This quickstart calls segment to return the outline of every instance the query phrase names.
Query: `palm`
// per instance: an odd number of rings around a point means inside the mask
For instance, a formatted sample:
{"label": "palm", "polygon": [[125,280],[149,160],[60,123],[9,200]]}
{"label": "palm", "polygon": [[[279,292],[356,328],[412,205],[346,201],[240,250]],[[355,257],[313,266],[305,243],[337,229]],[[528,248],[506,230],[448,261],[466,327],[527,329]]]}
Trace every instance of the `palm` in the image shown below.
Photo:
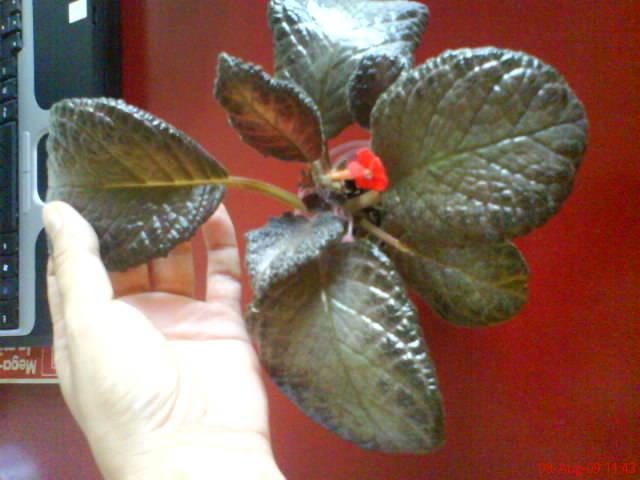
{"label": "palm", "polygon": [[[230,311],[226,302],[221,301],[205,302],[178,295],[152,292],[124,296],[118,300],[132,306],[164,334],[164,338],[158,338],[155,354],[137,360],[140,372],[129,370],[131,382],[127,389],[137,388],[139,375],[146,375],[147,381],[155,382],[154,388],[146,388],[138,393],[150,398],[137,400],[148,410],[135,413],[137,419],[144,418],[147,423],[146,428],[162,430],[167,428],[174,429],[196,425],[231,431],[255,432],[266,437],[266,401],[255,356],[239,313]],[[156,372],[157,378],[150,378]]]}
{"label": "palm", "polygon": [[[225,429],[259,432],[266,435],[266,404],[256,359],[248,337],[240,311],[240,265],[234,231],[230,220],[223,207],[203,226],[201,239],[206,247],[206,291],[204,300],[196,300],[192,297],[194,289],[193,246],[191,242],[181,245],[165,259],[156,260],[149,268],[144,267],[120,274],[112,274],[111,278],[117,300],[132,307],[162,333],[164,338],[159,338],[158,353],[142,363],[166,362],[164,372],[152,364],[145,367],[147,372],[156,371],[160,374],[157,380],[159,389],[153,401],[146,403],[148,409],[163,413],[156,416],[153,411],[145,412],[155,419],[151,428],[178,428],[182,424],[194,424]],[[191,404],[193,399],[198,399],[198,405]]]}
{"label": "palm", "polygon": [[[150,265],[109,276],[111,285],[95,267],[102,268],[97,258],[89,256],[75,262],[81,271],[67,275],[83,308],[76,312],[67,311],[57,291],[66,280],[50,278],[50,295],[54,317],[56,357],[62,389],[70,407],[90,438],[100,438],[105,457],[122,454],[134,444],[147,445],[148,437],[166,439],[192,437],[195,430],[228,438],[230,432],[257,439],[259,444],[268,446],[267,405],[257,361],[242,319],[240,305],[240,264],[233,226],[223,206],[203,227],[200,239],[206,245],[206,290],[203,301],[194,299],[193,247],[191,242],[180,245],[167,258],[156,260]],[[60,319],[61,315],[90,315],[90,328],[72,332]]]}

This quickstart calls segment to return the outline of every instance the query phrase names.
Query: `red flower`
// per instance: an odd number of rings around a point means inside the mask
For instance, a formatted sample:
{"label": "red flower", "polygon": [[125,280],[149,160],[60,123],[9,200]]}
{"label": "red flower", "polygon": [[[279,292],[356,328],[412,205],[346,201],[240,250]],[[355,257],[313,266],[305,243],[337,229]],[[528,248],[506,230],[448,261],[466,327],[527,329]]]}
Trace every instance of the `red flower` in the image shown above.
{"label": "red flower", "polygon": [[374,153],[367,149],[360,149],[356,155],[356,159],[352,161],[347,165],[347,169],[351,177],[355,182],[357,187],[365,190],[384,191],[388,186],[388,179],[385,168],[381,160]]}

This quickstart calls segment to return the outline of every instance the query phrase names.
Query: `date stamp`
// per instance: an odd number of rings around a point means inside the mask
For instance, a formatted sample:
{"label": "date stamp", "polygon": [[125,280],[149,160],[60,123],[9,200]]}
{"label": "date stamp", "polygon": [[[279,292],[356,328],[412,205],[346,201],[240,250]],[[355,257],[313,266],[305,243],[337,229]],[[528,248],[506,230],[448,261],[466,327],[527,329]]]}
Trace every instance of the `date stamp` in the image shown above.
{"label": "date stamp", "polygon": [[615,474],[626,475],[634,475],[640,472],[640,468],[636,462],[599,462],[569,463],[542,462],[537,464],[538,475],[548,477],[559,475],[579,477],[599,476],[595,478],[602,478],[601,475],[611,475]]}

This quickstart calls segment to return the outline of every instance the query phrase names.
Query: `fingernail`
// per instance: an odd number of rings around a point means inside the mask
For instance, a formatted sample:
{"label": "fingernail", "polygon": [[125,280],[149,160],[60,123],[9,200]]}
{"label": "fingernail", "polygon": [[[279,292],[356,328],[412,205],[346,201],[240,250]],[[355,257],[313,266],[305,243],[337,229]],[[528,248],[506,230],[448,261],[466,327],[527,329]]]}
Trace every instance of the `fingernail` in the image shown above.
{"label": "fingernail", "polygon": [[60,215],[55,206],[49,205],[45,205],[43,212],[43,220],[44,226],[46,231],[49,236],[53,236],[60,228],[62,224],[62,219]]}

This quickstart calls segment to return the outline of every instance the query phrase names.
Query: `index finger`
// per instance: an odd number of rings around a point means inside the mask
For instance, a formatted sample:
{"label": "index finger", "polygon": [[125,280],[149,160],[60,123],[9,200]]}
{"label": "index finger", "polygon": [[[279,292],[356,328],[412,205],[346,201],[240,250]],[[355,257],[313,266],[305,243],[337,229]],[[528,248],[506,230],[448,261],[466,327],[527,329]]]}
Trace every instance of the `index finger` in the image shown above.
{"label": "index finger", "polygon": [[206,277],[207,281],[206,296],[206,302],[223,302],[239,312],[240,308],[241,282],[241,268],[236,235],[232,221],[225,207],[221,204],[209,220],[204,224],[202,229],[207,253],[207,268]]}

